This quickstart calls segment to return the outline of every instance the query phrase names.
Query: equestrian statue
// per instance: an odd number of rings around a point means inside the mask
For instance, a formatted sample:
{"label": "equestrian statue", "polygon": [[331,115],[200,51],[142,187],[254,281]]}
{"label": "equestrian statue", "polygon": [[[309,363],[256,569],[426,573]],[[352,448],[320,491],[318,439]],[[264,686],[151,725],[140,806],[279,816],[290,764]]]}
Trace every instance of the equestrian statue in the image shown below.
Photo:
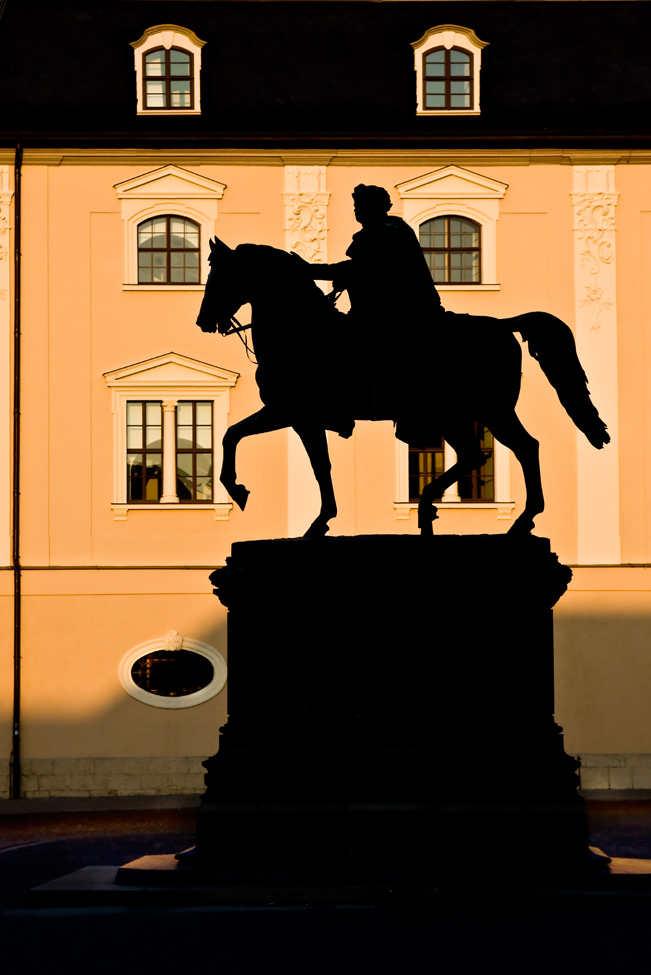
{"label": "equestrian statue", "polygon": [[[550,313],[532,312],[504,319],[445,312],[415,232],[400,218],[389,215],[390,197],[383,187],[359,185],[353,192],[355,215],[362,228],[354,237],[345,261],[330,265],[310,265],[298,256],[266,245],[244,244],[232,249],[216,238],[211,243],[211,266],[197,323],[203,331],[239,336],[249,349],[244,333],[250,328],[262,409],[227,429],[223,442],[223,462],[220,479],[235,503],[244,510],[249,492],[236,478],[236,447],[244,437],[292,427],[305,447],[321,492],[321,508],[305,536],[324,536],[337,512],[326,434],[327,429],[349,438],[356,420],[393,420],[397,439],[410,443],[434,442],[442,436],[456,452],[456,463],[425,486],[419,503],[418,522],[421,533],[430,536],[437,513],[435,502],[452,483],[484,465],[486,459],[476,434],[476,423],[487,427],[498,441],[512,450],[522,467],[526,488],[526,505],[508,533],[527,534],[533,530],[535,516],[544,510],[538,441],[525,430],[515,411],[521,387],[521,345],[513,333],[518,332],[556,392],[566,412],[595,448],[600,449],[611,440],[591,400],[570,327]],[[252,306],[251,326],[241,326],[234,317],[244,303]],[[336,308],[335,299],[346,289],[352,306],[346,315]],[[333,292],[326,296],[314,279],[333,281]]]}

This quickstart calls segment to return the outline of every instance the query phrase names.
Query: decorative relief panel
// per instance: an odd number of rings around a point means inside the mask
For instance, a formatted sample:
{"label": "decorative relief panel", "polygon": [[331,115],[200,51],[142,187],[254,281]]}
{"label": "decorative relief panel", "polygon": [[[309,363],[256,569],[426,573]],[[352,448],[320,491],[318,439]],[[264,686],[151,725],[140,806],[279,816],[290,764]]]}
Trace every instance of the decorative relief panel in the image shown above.
{"label": "decorative relief panel", "polygon": [[578,561],[582,564],[614,564],[620,561],[618,445],[618,406],[616,268],[616,208],[619,195],[615,190],[615,166],[574,166],[574,191],[571,196],[574,214],[576,339],[579,356],[589,378],[590,392],[611,434],[611,443],[603,452],[594,450],[580,433],[577,440],[578,510]]}
{"label": "decorative relief panel", "polygon": [[326,166],[285,166],[285,189],[283,196],[285,211],[285,246],[287,251],[293,251],[310,263],[327,263],[327,208],[331,194],[325,191],[326,179]]}

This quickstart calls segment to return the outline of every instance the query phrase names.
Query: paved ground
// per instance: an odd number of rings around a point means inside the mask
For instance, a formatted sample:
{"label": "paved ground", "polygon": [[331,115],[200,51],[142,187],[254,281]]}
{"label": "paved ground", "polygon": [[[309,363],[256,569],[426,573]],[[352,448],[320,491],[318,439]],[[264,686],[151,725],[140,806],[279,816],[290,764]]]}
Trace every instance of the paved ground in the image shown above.
{"label": "paved ground", "polygon": [[[648,933],[651,920],[651,897],[505,897],[448,899],[426,910],[302,908],[239,909],[217,908],[140,908],[28,909],[23,906],[27,889],[86,865],[123,863],[147,853],[172,853],[191,844],[196,810],[143,809],[126,811],[46,812],[0,817],[0,941],[5,964],[30,975],[58,975],[169,972],[198,968],[216,975],[438,975],[539,975],[646,972],[651,968],[651,950]],[[599,802],[588,803],[593,843],[613,855],[651,857],[651,802]]]}

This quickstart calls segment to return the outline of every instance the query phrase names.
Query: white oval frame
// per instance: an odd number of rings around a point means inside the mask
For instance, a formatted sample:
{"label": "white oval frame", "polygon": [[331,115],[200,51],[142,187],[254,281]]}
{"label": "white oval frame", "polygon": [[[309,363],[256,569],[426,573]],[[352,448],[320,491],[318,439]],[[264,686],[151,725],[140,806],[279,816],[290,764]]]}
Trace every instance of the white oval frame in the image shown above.
{"label": "white oval frame", "polygon": [[227,665],[222,655],[216,649],[199,641],[183,638],[180,649],[192,651],[208,659],[212,664],[214,673],[213,680],[204,688],[190,695],[171,698],[155,695],[137,686],[131,676],[131,669],[136,660],[149,653],[164,649],[164,637],[154,640],[145,642],[133,648],[124,656],[119,666],[119,679],[124,690],[133,698],[147,705],[167,709],[176,709],[187,708],[202,704],[218,694],[226,684],[227,676]]}

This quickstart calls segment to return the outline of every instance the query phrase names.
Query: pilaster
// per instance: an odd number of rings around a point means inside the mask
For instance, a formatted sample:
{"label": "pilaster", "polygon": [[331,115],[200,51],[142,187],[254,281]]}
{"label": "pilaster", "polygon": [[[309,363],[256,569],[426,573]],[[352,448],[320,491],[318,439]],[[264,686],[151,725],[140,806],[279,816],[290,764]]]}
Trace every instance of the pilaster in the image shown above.
{"label": "pilaster", "polygon": [[591,396],[608,428],[612,442],[602,451],[594,450],[582,433],[577,432],[578,498],[578,559],[581,564],[619,563],[621,559],[619,515],[617,316],[616,293],[616,208],[619,194],[614,190],[614,166],[574,166],[574,191],[571,195],[574,213],[576,340],[578,355],[588,377]]}

